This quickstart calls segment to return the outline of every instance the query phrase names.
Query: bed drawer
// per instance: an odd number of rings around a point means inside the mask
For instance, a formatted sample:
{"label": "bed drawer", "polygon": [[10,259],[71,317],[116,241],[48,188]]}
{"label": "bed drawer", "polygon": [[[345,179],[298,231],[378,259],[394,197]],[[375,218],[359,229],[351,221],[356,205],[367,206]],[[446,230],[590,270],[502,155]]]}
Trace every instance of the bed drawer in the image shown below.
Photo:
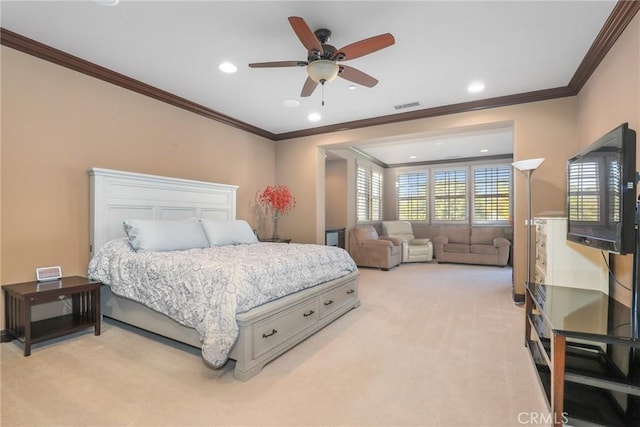
{"label": "bed drawer", "polygon": [[312,325],[319,319],[317,303],[317,298],[313,298],[267,318],[255,324],[253,334],[253,349],[254,357],[257,357],[268,351],[281,342]]}
{"label": "bed drawer", "polygon": [[353,282],[349,282],[320,295],[320,316],[321,318],[325,316],[349,302],[356,299],[357,295],[357,285]]}

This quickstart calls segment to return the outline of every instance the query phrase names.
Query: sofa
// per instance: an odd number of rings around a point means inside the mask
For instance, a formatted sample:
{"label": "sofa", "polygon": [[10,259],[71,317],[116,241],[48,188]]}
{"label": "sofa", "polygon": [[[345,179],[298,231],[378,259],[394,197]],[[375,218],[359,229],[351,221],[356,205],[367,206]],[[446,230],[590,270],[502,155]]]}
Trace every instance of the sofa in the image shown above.
{"label": "sofa", "polygon": [[380,237],[374,227],[366,226],[360,226],[352,229],[349,234],[349,252],[358,267],[370,267],[379,268],[385,271],[400,264],[402,259],[401,242],[399,239],[388,237]]}
{"label": "sofa", "polygon": [[511,242],[506,238],[502,229],[493,227],[441,227],[437,236],[432,239],[436,259],[438,263],[455,263],[506,266],[509,262]]}

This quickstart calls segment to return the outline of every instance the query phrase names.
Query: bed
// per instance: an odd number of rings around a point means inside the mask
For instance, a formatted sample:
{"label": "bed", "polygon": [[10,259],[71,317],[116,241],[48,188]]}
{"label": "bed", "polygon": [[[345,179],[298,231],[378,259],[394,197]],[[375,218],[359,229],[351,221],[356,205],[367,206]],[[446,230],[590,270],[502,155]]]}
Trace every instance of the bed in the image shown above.
{"label": "bed", "polygon": [[[164,257],[173,260],[207,259],[206,269],[223,270],[221,260],[247,260],[242,268],[237,267],[232,277],[244,283],[246,277],[261,276],[255,269],[261,251],[274,256],[281,252],[293,271],[295,256],[325,260],[324,264],[345,263],[339,277],[326,276],[317,284],[302,278],[306,273],[291,273],[299,279],[284,279],[285,270],[278,270],[277,277],[295,290],[264,292],[269,295],[266,301],[248,309],[243,298],[239,298],[234,307],[235,322],[219,322],[225,326],[224,331],[235,330],[232,343],[226,334],[222,340],[220,330],[204,334],[201,325],[181,317],[170,311],[165,315],[157,305],[142,302],[137,296],[140,290],[122,288],[116,283],[102,287],[101,298],[102,315],[189,345],[203,349],[203,360],[214,367],[220,367],[227,358],[235,360],[234,378],[247,380],[255,375],[269,362],[360,304],[358,297],[358,271],[347,267],[340,249],[321,246],[272,243],[252,243],[244,245],[224,245],[217,248],[197,248],[175,252],[165,252]],[[90,181],[90,275],[96,275],[99,260],[119,257],[143,257],[142,265],[149,266],[151,253],[138,254],[129,247],[122,221],[152,220],[181,222],[198,221],[202,224],[243,223],[236,220],[236,186],[95,168],[89,171]],[[195,295],[208,295],[212,292],[199,290],[199,285],[190,285],[187,273],[171,280],[199,291]],[[133,277],[130,272],[114,272],[116,276]],[[204,312],[201,304],[191,310],[196,313]],[[218,342],[230,343],[229,348],[218,348]],[[123,266],[133,262],[128,258],[118,263]],[[199,321],[207,315],[193,316]],[[104,270],[108,268],[104,263],[99,266]],[[126,283],[136,281],[123,279]]]}

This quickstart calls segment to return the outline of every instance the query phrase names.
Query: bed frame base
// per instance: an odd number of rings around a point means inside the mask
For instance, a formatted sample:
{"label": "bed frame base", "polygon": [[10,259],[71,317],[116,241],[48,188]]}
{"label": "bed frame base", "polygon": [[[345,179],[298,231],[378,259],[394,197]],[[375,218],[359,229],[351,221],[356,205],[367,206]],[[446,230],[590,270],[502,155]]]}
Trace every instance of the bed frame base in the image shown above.
{"label": "bed frame base", "polygon": [[[348,275],[262,305],[244,313],[238,314],[236,318],[239,326],[239,336],[228,358],[236,361],[233,377],[245,381],[259,373],[265,365],[352,309],[360,306],[358,295],[358,270]],[[197,332],[193,329],[180,324],[166,316],[132,300],[113,294],[108,286],[103,286],[101,295],[102,315],[200,349],[201,343]]]}

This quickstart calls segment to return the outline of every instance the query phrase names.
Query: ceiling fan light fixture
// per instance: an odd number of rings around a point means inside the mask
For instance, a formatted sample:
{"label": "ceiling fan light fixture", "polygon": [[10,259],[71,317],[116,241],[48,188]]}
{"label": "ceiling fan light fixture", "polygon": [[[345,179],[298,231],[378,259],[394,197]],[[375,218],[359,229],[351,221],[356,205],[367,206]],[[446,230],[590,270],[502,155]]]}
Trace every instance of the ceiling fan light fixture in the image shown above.
{"label": "ceiling fan light fixture", "polygon": [[310,78],[317,83],[323,84],[330,81],[334,80],[337,76],[339,72],[339,68],[338,64],[332,61],[328,60],[318,60],[310,63],[307,67],[307,71]]}

